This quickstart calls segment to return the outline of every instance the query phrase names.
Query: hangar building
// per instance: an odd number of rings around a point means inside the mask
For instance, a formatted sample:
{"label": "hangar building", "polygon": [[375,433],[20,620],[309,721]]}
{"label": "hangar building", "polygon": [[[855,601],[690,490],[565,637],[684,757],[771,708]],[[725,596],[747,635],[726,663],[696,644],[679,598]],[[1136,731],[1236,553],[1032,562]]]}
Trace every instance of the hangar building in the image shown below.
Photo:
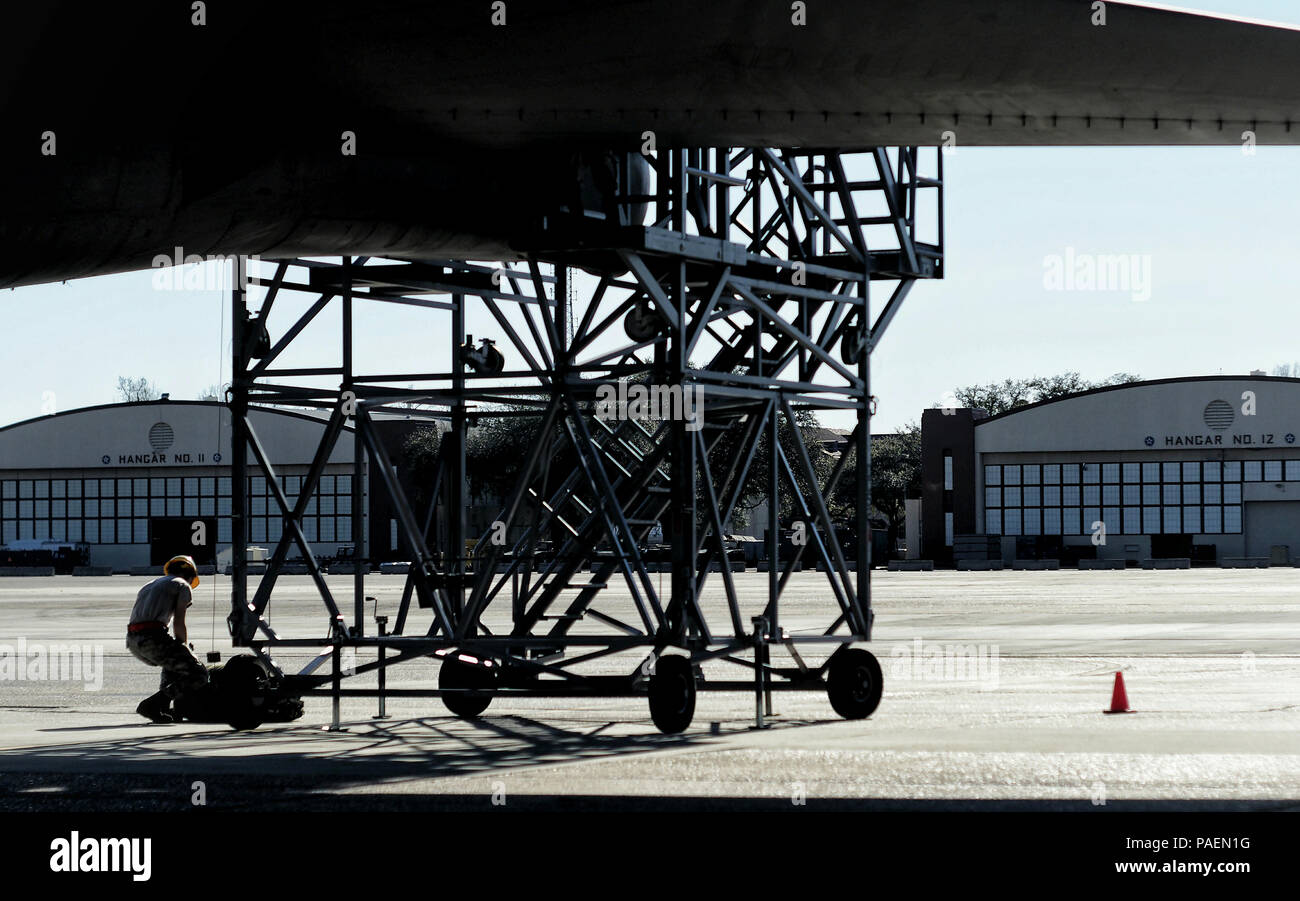
{"label": "hangar building", "polygon": [[[38,541],[84,542],[90,547],[90,564],[126,571],[132,566],[151,566],[151,539],[173,518],[211,517],[216,527],[216,554],[231,543],[230,415],[225,405],[212,402],[162,400],[149,402],[106,405],[72,410],[0,428],[0,545]],[[353,443],[348,432],[335,446],[303,526],[314,555],[331,555],[352,542]],[[316,415],[251,408],[250,418],[291,502],[296,499],[323,432],[323,420]],[[249,541],[272,549],[283,531],[277,505],[262,476],[254,475],[249,482]],[[395,549],[391,513],[382,492],[365,492],[367,530],[371,560],[392,559]],[[404,435],[421,422],[400,418],[379,424],[387,446],[399,446]]]}
{"label": "hangar building", "polygon": [[1253,375],[1181,378],[1147,381],[1087,391],[988,417],[981,409],[925,410],[922,420],[921,556],[948,564],[959,558],[1060,559],[1064,566],[1080,558],[1123,558],[1133,563],[1152,558],[1188,558],[1202,564],[1223,563],[1226,558],[1251,558],[1292,565],[1300,562],[1300,379]]}

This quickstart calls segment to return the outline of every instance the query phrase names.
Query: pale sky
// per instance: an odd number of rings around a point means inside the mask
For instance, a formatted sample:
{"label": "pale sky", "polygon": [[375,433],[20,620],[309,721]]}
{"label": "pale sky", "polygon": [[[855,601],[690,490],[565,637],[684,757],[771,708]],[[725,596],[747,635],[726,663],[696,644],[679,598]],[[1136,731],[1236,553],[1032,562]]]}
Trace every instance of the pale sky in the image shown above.
{"label": "pale sky", "polygon": [[[956,386],[1075,370],[1094,380],[1124,370],[1149,378],[1247,372],[1300,361],[1300,303],[1291,261],[1298,241],[1294,210],[1300,193],[1300,147],[1259,147],[1253,157],[1231,148],[959,148],[945,159],[947,279],[918,284],[873,358],[872,393],[878,396],[877,434],[914,420]],[[44,414],[116,400],[117,376],[146,376],[175,398],[189,398],[228,377],[229,330],[222,292],[157,292],[150,271],[16,289],[0,296],[4,309],[4,352],[0,360],[0,426]],[[1069,253],[1150,256],[1150,298],[1139,302],[1128,292],[1048,291],[1044,286],[1044,260]],[[430,344],[446,344],[445,335],[423,335],[411,311],[385,308],[358,322],[358,368],[428,370]],[[1300,5],[1290,0],[1206,0],[1199,9],[1300,25]]]}

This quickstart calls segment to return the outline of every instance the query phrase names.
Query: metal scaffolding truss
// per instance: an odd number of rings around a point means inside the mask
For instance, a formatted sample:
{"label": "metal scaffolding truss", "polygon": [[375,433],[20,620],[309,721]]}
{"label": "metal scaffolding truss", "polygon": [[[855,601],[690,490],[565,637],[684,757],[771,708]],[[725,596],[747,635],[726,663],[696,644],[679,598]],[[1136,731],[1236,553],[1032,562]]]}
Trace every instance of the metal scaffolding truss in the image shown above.
{"label": "metal scaffolding truss", "polygon": [[[233,291],[233,588],[230,635],[260,656],[275,692],[333,695],[360,695],[440,695],[453,713],[474,717],[498,696],[648,695],[655,724],[671,733],[689,725],[697,689],[754,690],[760,721],[775,690],[823,689],[844,717],[868,716],[880,698],[880,666],[858,643],[870,640],[870,355],[916,280],[942,274],[942,158],[939,150],[873,148],[861,152],[714,148],[609,156],[592,171],[596,192],[580,192],[517,239],[518,258],[505,262],[355,258],[258,262]],[[301,523],[328,460],[350,423],[355,446],[351,512],[357,560],[351,609],[332,593]],[[536,441],[520,450],[519,476],[489,528],[472,532],[467,525],[466,440],[472,424],[521,415],[536,424]],[[365,373],[353,364],[354,323],[371,304],[407,304],[428,312],[429,334],[447,341],[435,372]],[[368,462],[393,510],[409,573],[392,629],[367,629],[364,483]],[[322,637],[280,636],[265,618],[277,581],[294,549],[305,563],[328,613],[330,650],[300,674],[283,674],[271,655],[278,646],[320,647]],[[298,496],[287,495],[247,415],[249,405],[318,408],[326,425]],[[767,589],[759,604],[736,588],[725,541],[739,504],[758,484],[765,498]],[[400,478],[375,421],[398,406],[439,423],[436,468],[416,492]],[[260,581],[249,593],[247,476],[265,475],[284,527]],[[780,429],[806,410],[845,410],[856,425],[829,477],[821,477],[797,428]],[[826,573],[825,621],[788,627],[780,604],[793,573],[807,561]],[[276,367],[279,358],[326,309],[339,316],[340,348],[323,366]],[[438,690],[386,690],[382,672],[400,661],[432,656],[441,660]],[[856,520],[847,549],[827,502],[849,466],[856,467]],[[338,655],[350,646],[376,655],[351,673],[380,672],[379,689],[343,689]],[[782,550],[778,517],[784,503],[807,540]],[[293,324],[273,339],[266,328],[271,311],[294,303]],[[669,547],[668,561],[647,561],[648,536],[659,526]],[[704,665],[741,667],[744,679],[705,678]],[[492,340],[474,344],[466,322],[492,323]],[[872,284],[886,289],[884,303],[871,303]]]}

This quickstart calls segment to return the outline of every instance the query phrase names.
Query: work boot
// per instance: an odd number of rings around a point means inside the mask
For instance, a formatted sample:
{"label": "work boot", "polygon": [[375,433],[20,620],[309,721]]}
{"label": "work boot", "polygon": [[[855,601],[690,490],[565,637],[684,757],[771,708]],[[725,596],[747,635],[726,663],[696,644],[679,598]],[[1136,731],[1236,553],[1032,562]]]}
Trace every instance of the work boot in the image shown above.
{"label": "work boot", "polygon": [[136,709],[137,713],[156,724],[165,724],[172,723],[176,720],[167,710],[170,704],[169,699],[160,691],[141,702]]}

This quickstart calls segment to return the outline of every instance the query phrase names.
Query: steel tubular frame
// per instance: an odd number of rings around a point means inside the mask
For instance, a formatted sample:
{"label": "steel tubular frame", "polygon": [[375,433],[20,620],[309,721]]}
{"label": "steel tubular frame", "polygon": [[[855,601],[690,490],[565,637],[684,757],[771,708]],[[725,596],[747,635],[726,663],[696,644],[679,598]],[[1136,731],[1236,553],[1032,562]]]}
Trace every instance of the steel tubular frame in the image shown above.
{"label": "steel tubular frame", "polygon": [[[274,274],[246,273],[263,297],[256,315],[239,276],[233,294],[232,609],[228,622],[235,645],[251,647],[293,693],[376,694],[375,689],[339,689],[337,673],[315,674],[325,655],[298,675],[283,674],[270,655],[276,646],[320,646],[321,638],[277,635],[264,615],[292,546],[300,552],[328,613],[330,647],[377,648],[379,660],[356,667],[356,675],[429,655],[493,665],[495,695],[575,696],[643,693],[652,661],[667,652],[754,669],[755,681],[709,681],[698,687],[724,690],[822,688],[831,657],[814,666],[804,662],[799,645],[841,647],[870,640],[870,355],[917,279],[942,276],[942,154],[933,148],[933,173],[924,175],[917,147],[859,151],[707,148],[623,158],[615,202],[602,210],[563,207],[520,242],[520,258],[507,263],[353,258],[274,261]],[[360,373],[353,362],[353,322],[378,302],[414,306],[450,322],[449,365],[423,373]],[[352,534],[357,556],[350,620],[332,593],[301,524],[311,497],[349,420],[353,429]],[[491,531],[469,536],[466,520],[466,436],[472,420],[530,415],[541,427]],[[393,629],[368,632],[364,616],[367,557],[364,479],[367,458],[393,508],[410,569]],[[851,410],[856,423],[849,441],[856,470],[856,566],[847,559],[827,502],[848,466],[848,452],[822,482],[795,427],[791,454],[781,447],[780,428],[805,410]],[[286,496],[248,415],[249,406],[319,408],[325,421],[322,438],[297,498]],[[768,514],[768,592],[759,616],[747,619],[727,562],[725,533],[754,476],[763,484]],[[419,510],[403,488],[375,422],[393,404],[414,405],[444,430],[426,506]],[[809,548],[827,575],[835,616],[825,626],[792,634],[783,625],[780,597]],[[265,474],[285,527],[251,600],[248,588],[248,477]],[[274,363],[314,319],[335,305],[340,311],[341,354],[328,365],[278,369]],[[506,369],[477,366],[465,334],[470,311],[495,324]],[[643,549],[655,524],[662,523],[671,553],[670,591],[661,598]],[[282,314],[289,295],[315,295],[275,344],[257,343],[274,305]],[[807,528],[808,543],[780,555],[777,530],[783,497]],[[641,656],[622,676],[582,673],[589,661],[632,650]],[[639,388],[658,404],[657,417],[609,406],[610,395]],[[714,569],[720,569],[726,617],[712,622],[701,599]],[[647,194],[633,194],[624,173],[648,162],[656,187]],[[618,611],[601,595],[617,576],[631,600]],[[871,319],[870,286],[892,282],[886,302]],[[432,618],[422,634],[411,634],[413,601]],[[783,647],[798,665],[773,665],[769,644]],[[934,200],[932,223],[918,209],[927,191]],[[452,687],[405,694],[482,694]],[[934,242],[919,240],[918,223],[934,228]],[[754,467],[763,446],[769,449],[766,472]]]}

